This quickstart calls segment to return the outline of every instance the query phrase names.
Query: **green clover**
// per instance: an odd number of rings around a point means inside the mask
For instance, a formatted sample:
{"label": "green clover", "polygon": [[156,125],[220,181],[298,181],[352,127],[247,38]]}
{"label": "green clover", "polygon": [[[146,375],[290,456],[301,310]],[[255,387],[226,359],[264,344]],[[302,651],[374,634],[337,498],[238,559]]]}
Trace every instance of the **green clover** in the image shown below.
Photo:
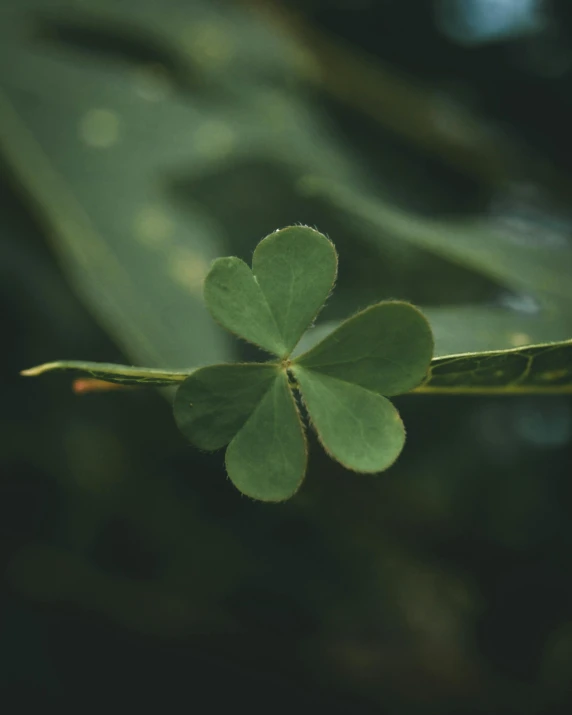
{"label": "green clover", "polygon": [[242,493],[263,501],[282,501],[294,495],[305,477],[307,458],[305,431],[294,395],[298,392],[325,452],[351,471],[373,473],[385,470],[397,459],[405,442],[405,430],[397,410],[387,398],[410,391],[424,381],[433,354],[433,338],[429,324],[421,312],[406,302],[393,301],[377,303],[348,319],[316,346],[297,358],[291,358],[292,351],[323,306],[334,285],[337,272],[337,255],[333,244],[317,230],[300,226],[277,231],[262,240],[254,251],[251,269],[237,257],[217,258],[205,280],[204,299],[211,314],[223,327],[274,355],[277,359],[264,363],[214,365],[196,370],[179,387],[174,404],[174,415],[179,428],[192,444],[207,451],[226,447],[226,466],[230,479]]}

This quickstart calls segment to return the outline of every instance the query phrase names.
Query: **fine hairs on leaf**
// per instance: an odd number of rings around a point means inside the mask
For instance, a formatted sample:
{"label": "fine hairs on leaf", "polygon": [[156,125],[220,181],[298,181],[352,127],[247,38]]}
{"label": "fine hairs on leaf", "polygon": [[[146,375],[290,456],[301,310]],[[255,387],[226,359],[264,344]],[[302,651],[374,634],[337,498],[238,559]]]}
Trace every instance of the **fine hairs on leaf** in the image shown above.
{"label": "fine hairs on leaf", "polygon": [[204,281],[204,303],[215,321],[233,334],[262,348],[272,356],[267,362],[219,364],[185,371],[177,371],[69,361],[48,363],[22,372],[30,377],[54,370],[72,370],[100,380],[127,385],[179,386],[173,404],[175,422],[191,444],[205,451],[226,447],[226,467],[230,480],[244,495],[266,502],[280,502],[293,496],[299,489],[306,473],[307,447],[305,432],[295,399],[297,390],[311,425],[328,455],[352,472],[378,473],[393,465],[405,444],[405,427],[389,397],[409,392],[421,394],[521,394],[531,392],[569,391],[572,387],[572,341],[485,353],[471,353],[433,358],[434,337],[426,317],[414,306],[403,301],[385,301],[370,306],[335,327],[301,355],[294,350],[319,313],[335,284],[338,261],[333,243],[316,229],[297,225],[275,231],[260,242],[253,253],[252,268],[236,257],[215,259]]}
{"label": "fine hairs on leaf", "polygon": [[383,471],[397,459],[405,443],[405,430],[398,413],[386,397],[410,391],[425,380],[433,353],[433,337],[426,318],[412,305],[396,300],[375,304],[347,320],[315,347],[293,359],[291,354],[306,330],[310,327],[333,288],[337,272],[337,256],[333,244],[317,230],[300,225],[279,230],[263,239],[254,251],[251,269],[237,258],[217,259],[205,279],[204,300],[214,319],[234,334],[265,349],[275,357],[265,364],[223,365],[198,369],[180,386],[174,406],[175,418],[182,432],[196,447],[216,449],[228,443],[226,458],[227,475],[240,491],[263,501],[281,501],[294,495],[302,483],[306,467],[306,440],[292,391],[294,379],[310,421],[327,453],[350,471],[373,473]]}

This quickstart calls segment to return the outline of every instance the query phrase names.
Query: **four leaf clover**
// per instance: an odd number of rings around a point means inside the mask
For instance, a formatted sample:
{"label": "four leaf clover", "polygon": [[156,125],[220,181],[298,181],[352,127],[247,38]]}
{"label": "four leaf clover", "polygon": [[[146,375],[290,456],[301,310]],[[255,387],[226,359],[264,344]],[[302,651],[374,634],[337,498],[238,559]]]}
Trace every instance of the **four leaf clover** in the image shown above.
{"label": "four leaf clover", "polygon": [[397,301],[376,303],[348,319],[316,346],[295,359],[291,353],[323,306],[334,285],[337,272],[337,254],[333,245],[324,235],[308,227],[296,226],[276,231],[261,241],[253,253],[252,269],[237,257],[217,258],[205,279],[204,298],[211,315],[226,329],[272,354],[275,358],[265,363],[221,364],[195,370],[180,386],[175,397],[174,414],[179,428],[192,444],[204,450],[216,450],[226,446],[226,467],[231,480],[242,493],[263,501],[282,501],[294,495],[304,479],[308,457],[305,433],[296,398],[298,394],[325,452],[347,468],[359,472],[381,472],[398,458],[405,442],[405,430],[397,410],[387,398],[410,391],[425,379],[433,353],[433,338],[429,324],[421,312],[408,303]]}

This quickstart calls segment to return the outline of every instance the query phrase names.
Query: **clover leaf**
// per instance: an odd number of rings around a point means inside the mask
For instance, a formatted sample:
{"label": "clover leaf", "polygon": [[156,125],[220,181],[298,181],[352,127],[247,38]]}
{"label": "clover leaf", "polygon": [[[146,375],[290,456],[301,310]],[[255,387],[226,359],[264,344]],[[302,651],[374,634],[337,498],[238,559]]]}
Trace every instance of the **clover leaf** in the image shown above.
{"label": "clover leaf", "polygon": [[227,445],[226,466],[230,479],[242,493],[263,501],[281,501],[292,496],[302,483],[306,469],[307,451],[306,440],[295,397],[297,392],[327,453],[346,467],[358,472],[379,472],[390,466],[402,451],[406,433],[398,413],[387,397],[407,392],[421,383],[427,375],[433,352],[433,337],[427,320],[412,304],[396,301],[377,303],[347,320],[315,347],[292,360],[292,351],[323,306],[336,279],[337,257],[334,246],[324,235],[306,226],[284,228],[264,238],[253,253],[252,270],[239,258],[219,258],[213,264],[204,284],[205,303],[215,320],[235,334],[275,355],[278,359],[263,363],[214,365],[196,370],[180,385],[173,405],[176,422],[189,441],[201,449],[214,450]]}
{"label": "clover leaf", "polygon": [[323,329],[304,335],[322,308],[334,284],[337,271],[337,256],[333,244],[318,231],[300,225],[277,231],[262,240],[253,253],[252,269],[235,257],[216,259],[204,282],[204,300],[213,317],[228,330],[274,355],[265,363],[215,365],[198,369],[170,369],[78,361],[51,361],[20,372],[31,377],[54,371],[71,371],[89,377],[73,382],[77,394],[105,389],[111,386],[179,386],[174,403],[174,417],[182,433],[199,449],[214,450],[227,446],[226,463],[229,476],[240,492],[264,501],[280,501],[291,497],[301,485],[306,471],[307,452],[305,432],[297,404],[303,404],[308,419],[327,453],[351,471],[369,473],[383,471],[397,459],[405,443],[405,431],[398,412],[387,398],[410,391],[420,394],[564,394],[572,391],[572,340],[485,352],[433,356],[433,337],[427,320],[414,306],[397,300],[374,304],[345,321],[318,343]]}

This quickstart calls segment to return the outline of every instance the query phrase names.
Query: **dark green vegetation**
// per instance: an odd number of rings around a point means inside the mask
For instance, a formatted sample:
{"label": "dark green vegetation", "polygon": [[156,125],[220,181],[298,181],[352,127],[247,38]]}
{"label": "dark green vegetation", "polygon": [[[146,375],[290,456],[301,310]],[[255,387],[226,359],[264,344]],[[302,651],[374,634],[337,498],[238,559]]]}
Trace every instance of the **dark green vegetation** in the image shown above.
{"label": "dark green vegetation", "polygon": [[[569,392],[571,301],[570,7],[566,0],[553,0],[539,28],[467,47],[444,33],[437,14],[455,2],[306,0],[290,15],[295,0],[60,0],[8,0],[0,4],[0,259],[3,329],[0,555],[3,573],[0,689],[5,699],[38,708],[115,707],[228,711],[247,704],[250,712],[402,713],[406,715],[555,715],[572,711],[572,518],[572,404]],[[407,428],[407,445],[390,469],[374,476],[353,474],[328,456],[309,427],[307,479],[292,499],[270,505],[243,496],[226,477],[225,452],[193,448],[174,425],[169,401],[192,368],[280,360],[217,325],[204,303],[202,286],[214,259],[234,255],[250,267],[256,242],[280,226],[312,225],[335,242],[340,268],[334,292],[289,359],[309,351],[349,317],[383,301],[419,305],[435,337],[429,380],[405,395],[389,396]],[[19,370],[58,358],[106,364],[98,378],[136,381],[130,389],[79,397],[70,389],[76,373],[56,372],[39,380],[22,379]],[[156,372],[119,368],[114,365],[149,365]],[[164,387],[139,390],[141,379]]]}

